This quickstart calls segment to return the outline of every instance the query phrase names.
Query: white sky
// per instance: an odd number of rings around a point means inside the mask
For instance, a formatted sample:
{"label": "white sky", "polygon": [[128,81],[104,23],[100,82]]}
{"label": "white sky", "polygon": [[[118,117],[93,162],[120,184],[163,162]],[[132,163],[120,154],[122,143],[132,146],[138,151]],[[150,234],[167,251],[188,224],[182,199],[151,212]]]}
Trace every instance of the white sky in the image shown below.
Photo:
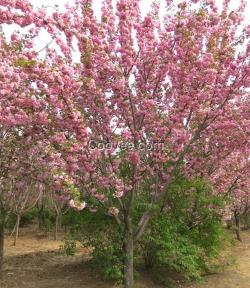
{"label": "white sky", "polygon": [[[40,7],[44,5],[49,6],[57,5],[62,9],[63,9],[65,4],[73,1],[65,0],[30,0],[31,3],[35,6]],[[152,5],[153,0],[141,0],[141,11],[146,14],[150,9],[151,3]],[[94,8],[94,10],[97,16],[100,15],[100,11],[102,2],[102,0],[93,0]],[[232,9],[234,9],[239,5],[240,1],[241,0],[231,0],[231,5]],[[248,19],[250,16],[250,0],[245,0],[247,3],[247,13]],[[158,0],[161,4],[162,8],[162,10],[165,4],[165,0]],[[223,2],[223,0],[217,0],[218,5],[221,5]]]}
{"label": "white sky", "polygon": [[[29,0],[31,4],[35,7],[39,7],[46,6],[49,11],[54,11],[56,5],[58,6],[59,10],[63,11],[66,3],[68,3],[72,5],[72,1],[66,0]],[[36,44],[36,51],[40,51],[46,44],[50,42],[50,38],[51,39],[45,31],[41,31],[39,36],[39,40]],[[142,15],[146,15],[150,10],[151,5],[154,0],[141,0],[140,7],[141,7]],[[102,0],[93,0],[94,12],[99,19],[101,11]],[[2,25],[7,38],[10,37],[11,33],[18,28],[17,25],[11,25],[11,27],[8,25]],[[245,21],[249,24],[250,16],[250,0],[246,0],[247,3]],[[232,10],[236,9],[240,4],[240,0],[231,0],[230,6]],[[164,15],[165,0],[158,0],[161,5],[161,14]],[[220,8],[224,0],[217,0],[219,6]],[[79,58],[79,56],[76,55],[76,58]],[[181,0],[175,0],[179,2]],[[117,0],[113,0],[114,2]]]}

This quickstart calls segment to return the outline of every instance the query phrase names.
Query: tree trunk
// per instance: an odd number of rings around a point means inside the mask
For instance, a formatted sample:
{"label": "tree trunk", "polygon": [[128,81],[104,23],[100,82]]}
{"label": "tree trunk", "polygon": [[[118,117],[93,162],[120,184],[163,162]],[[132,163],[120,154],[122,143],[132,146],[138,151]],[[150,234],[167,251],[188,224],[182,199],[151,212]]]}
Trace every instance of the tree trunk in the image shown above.
{"label": "tree trunk", "polygon": [[240,217],[238,213],[235,213],[235,217],[236,231],[236,236],[238,241],[242,241],[241,237],[241,233],[239,232],[241,232],[240,225]]}
{"label": "tree trunk", "polygon": [[124,243],[125,261],[124,280],[125,284],[125,288],[130,288],[134,287],[134,263],[133,259],[134,247],[134,243],[133,236],[131,232],[130,231],[127,235],[127,236]]}
{"label": "tree trunk", "polygon": [[151,216],[151,210],[147,210],[143,215],[140,220],[138,224],[138,226],[135,232],[135,236],[133,233],[133,227],[132,220],[129,214],[130,213],[126,211],[125,216],[124,214],[125,222],[125,226],[126,228],[124,240],[124,254],[125,258],[124,269],[124,282],[125,288],[133,288],[134,286],[134,257],[133,259],[134,253],[134,243],[140,239],[145,230]]}
{"label": "tree trunk", "polygon": [[4,253],[4,223],[0,222],[0,277],[2,274],[3,269]]}
{"label": "tree trunk", "polygon": [[43,216],[44,210],[43,212],[44,208],[44,206],[42,203],[39,208],[39,205],[38,208],[38,229],[41,230],[43,229],[44,219],[43,220]]}
{"label": "tree trunk", "polygon": [[54,240],[57,241],[58,239],[58,232],[60,221],[60,217],[58,213],[56,216],[55,230],[54,233]]}
{"label": "tree trunk", "polygon": [[19,230],[20,224],[21,215],[19,213],[17,216],[16,226],[15,233],[14,246],[16,246],[19,234]]}

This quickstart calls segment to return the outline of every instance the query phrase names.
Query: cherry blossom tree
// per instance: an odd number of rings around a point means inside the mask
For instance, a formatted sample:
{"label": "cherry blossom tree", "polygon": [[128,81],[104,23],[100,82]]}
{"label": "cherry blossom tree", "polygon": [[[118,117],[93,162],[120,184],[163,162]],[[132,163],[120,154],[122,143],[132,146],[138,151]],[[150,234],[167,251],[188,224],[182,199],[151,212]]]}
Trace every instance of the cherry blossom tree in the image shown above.
{"label": "cherry blossom tree", "polygon": [[236,228],[236,235],[238,240],[242,241],[240,234],[240,219],[243,214],[248,212],[249,208],[250,193],[249,188],[249,171],[250,173],[249,150],[246,155],[241,152],[235,152],[222,162],[222,164],[218,170],[213,176],[213,185],[217,191],[223,195],[227,200],[227,208],[226,206],[227,213],[230,213],[235,220]]}
{"label": "cherry blossom tree", "polygon": [[249,161],[250,151],[249,140],[250,136],[249,125],[249,104],[248,91],[243,89],[232,103],[230,108],[225,116],[215,123],[210,127],[214,137],[202,139],[196,145],[190,154],[185,164],[189,175],[195,175],[207,179],[213,187],[215,193],[221,194],[227,203],[224,215],[229,222],[232,217],[235,218],[237,239],[241,241],[240,232],[240,217],[249,211],[249,198],[250,194],[249,187]]}
{"label": "cherry blossom tree", "polygon": [[[58,241],[58,234],[59,230],[61,227],[61,219],[62,215],[63,215],[68,212],[68,211],[72,205],[69,205],[72,201],[72,197],[71,192],[73,191],[68,191],[68,193],[66,193],[65,188],[64,189],[60,189],[60,191],[53,189],[48,189],[48,191],[46,191],[47,197],[49,201],[49,205],[50,209],[54,212],[55,216],[54,238],[54,240]],[[70,201],[71,198],[71,202]]]}
{"label": "cherry blossom tree", "polygon": [[12,194],[11,201],[11,205],[13,213],[16,215],[15,234],[14,242],[14,246],[16,246],[19,234],[20,221],[23,214],[27,212],[34,207],[42,195],[43,189],[42,185],[38,183],[26,183],[23,181],[18,181],[12,189],[16,192]]}
{"label": "cherry blossom tree", "polygon": [[[42,173],[41,171],[45,161],[44,156],[47,154],[46,149],[46,143],[43,132],[48,120],[46,114],[46,103],[42,97],[36,87],[36,77],[35,70],[37,69],[35,60],[36,54],[31,51],[32,36],[32,32],[23,36],[16,33],[12,34],[9,42],[1,31],[0,38],[0,55],[1,59],[0,76],[0,204],[0,270],[2,270],[4,237],[4,226],[10,213],[15,211],[14,207],[19,202],[25,200],[26,204],[27,189],[26,185],[30,182],[35,182],[49,178],[47,172]],[[2,24],[6,14],[2,11],[2,7],[9,4],[5,1],[0,1],[1,16],[0,16]],[[36,199],[38,195],[34,195],[30,198]],[[7,8],[6,13],[9,13]]]}
{"label": "cherry blossom tree", "polygon": [[[192,2],[184,2],[179,5],[178,12],[167,14],[163,24],[158,20],[159,7],[155,3],[150,13],[144,18],[140,15],[139,1],[118,1],[115,12],[110,1],[104,1],[101,23],[95,18],[90,1],[77,1],[77,7],[66,14],[54,13],[53,18],[61,24],[56,26],[62,31],[62,27],[72,27],[65,34],[67,41],[63,50],[67,57],[73,48],[72,40],[75,36],[81,56],[81,62],[66,71],[58,67],[55,73],[61,83],[65,83],[63,92],[57,93],[57,101],[63,101],[70,114],[61,116],[67,124],[67,128],[60,126],[59,132],[51,137],[55,145],[61,152],[67,164],[68,171],[77,187],[83,187],[82,195],[86,200],[88,195],[97,200],[96,206],[104,206],[114,218],[118,225],[124,225],[125,287],[133,287],[133,247],[144,231],[157,203],[163,205],[167,188],[197,143],[212,139],[215,126],[219,134],[224,131],[226,123],[225,118],[231,113],[232,103],[238,97],[244,97],[244,88],[249,84],[248,50],[238,54],[237,47],[240,43],[236,31],[241,22],[243,6],[233,13],[228,10],[228,1],[225,1],[223,11],[219,12],[212,1],[206,2],[197,10],[192,10]],[[138,223],[134,223],[132,215],[135,203],[140,196],[146,194],[148,204]],[[164,143],[163,149],[146,149],[154,144]],[[73,68],[75,78],[69,86],[68,82]],[[130,144],[126,149],[118,144],[122,142]],[[218,143],[214,146],[213,155],[217,150]],[[248,33],[245,29],[244,36]]]}

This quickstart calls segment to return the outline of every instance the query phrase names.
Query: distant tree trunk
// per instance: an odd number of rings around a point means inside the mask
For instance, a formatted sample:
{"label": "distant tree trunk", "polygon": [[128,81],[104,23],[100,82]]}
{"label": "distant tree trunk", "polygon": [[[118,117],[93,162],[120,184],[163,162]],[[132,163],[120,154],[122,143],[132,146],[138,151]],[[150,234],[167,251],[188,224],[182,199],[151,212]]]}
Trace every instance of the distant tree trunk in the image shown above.
{"label": "distant tree trunk", "polygon": [[238,241],[242,241],[241,235],[240,231],[241,233],[240,224],[240,216],[236,211],[234,214],[235,218],[236,230],[235,229],[236,233],[236,236]]}
{"label": "distant tree trunk", "polygon": [[60,215],[58,214],[56,214],[55,230],[54,233],[54,240],[57,241],[58,239],[58,232],[60,224]]}
{"label": "distant tree trunk", "polygon": [[44,206],[42,203],[41,205],[39,205],[37,206],[38,210],[38,229],[41,230],[42,230],[44,222],[43,216]]}
{"label": "distant tree trunk", "polygon": [[3,269],[4,255],[4,222],[0,221],[0,277],[2,274]]}
{"label": "distant tree trunk", "polygon": [[19,214],[17,214],[16,227],[15,231],[14,246],[16,246],[19,234],[19,230],[20,224],[21,215]]}

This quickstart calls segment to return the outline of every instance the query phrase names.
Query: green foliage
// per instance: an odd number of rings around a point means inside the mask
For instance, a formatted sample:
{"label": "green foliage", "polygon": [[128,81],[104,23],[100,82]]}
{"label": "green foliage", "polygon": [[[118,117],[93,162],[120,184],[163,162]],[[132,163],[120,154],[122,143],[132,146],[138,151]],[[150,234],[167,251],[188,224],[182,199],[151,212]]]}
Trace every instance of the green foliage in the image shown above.
{"label": "green foliage", "polygon": [[46,234],[52,231],[53,227],[53,223],[55,222],[55,217],[51,211],[49,210],[45,204],[42,204],[40,208],[38,210],[38,214],[39,228],[45,232],[45,234]]}
{"label": "green foliage", "polygon": [[16,60],[15,64],[17,67],[26,68],[33,68],[31,67],[35,66],[36,62],[36,60],[29,60],[22,58],[20,58]]}
{"label": "green foliage", "polygon": [[123,254],[122,247],[123,243],[122,238],[123,234],[113,218],[105,214],[104,210],[101,207],[96,213],[92,213],[86,210],[81,213],[71,210],[63,217],[63,225],[70,225],[70,229],[73,239],[80,241],[83,247],[90,248],[91,252],[93,266],[102,274],[105,279],[120,282],[123,277]]}
{"label": "green foliage", "polygon": [[23,214],[20,220],[20,227],[24,227],[32,223],[37,217],[38,213],[38,209],[35,207],[31,209],[30,210]]}
{"label": "green foliage", "polygon": [[177,272],[187,272],[191,276],[195,276],[199,269],[199,247],[192,243],[188,237],[181,231],[183,227],[179,227],[173,224],[171,219],[169,219],[163,216],[155,222],[151,223],[152,227],[150,234],[147,232],[140,243],[142,247],[141,252],[144,257],[146,268],[151,269],[155,268],[158,269],[164,266],[170,270],[173,270]]}
{"label": "green foliage", "polygon": [[16,222],[16,215],[13,213],[12,213],[8,216],[8,220],[5,224],[5,228],[9,230],[10,231],[14,229]]}
{"label": "green foliage", "polygon": [[93,264],[98,268],[103,275],[105,279],[118,281],[118,282],[122,280],[123,276],[123,253],[122,248],[123,242],[122,236],[123,234],[113,218],[108,215],[104,215],[104,211],[99,210],[95,213],[88,212],[84,214],[84,220],[83,218],[84,226],[81,227],[87,232],[82,233],[81,242],[85,247],[93,247],[92,254]]}
{"label": "green foliage", "polygon": [[[118,281],[116,282],[121,282],[123,278],[123,255],[120,242],[116,242],[112,241],[112,237],[108,238],[110,239],[105,239],[105,241],[102,241],[99,237],[99,245],[95,245],[95,247],[93,250],[92,254],[93,260],[93,264],[100,270],[104,277],[104,279]],[[89,242],[85,242],[86,245]],[[94,242],[97,244],[97,241]]]}
{"label": "green foliage", "polygon": [[146,232],[140,242],[140,249],[138,252],[144,258],[145,264],[148,269],[152,269],[159,270],[163,268],[183,274],[187,278],[200,278],[200,275],[208,272],[211,267],[209,264],[211,260],[218,256],[225,242],[226,237],[220,221],[220,216],[218,212],[223,206],[223,201],[218,197],[213,195],[209,185],[200,179],[189,181],[185,179],[180,179],[172,184],[168,191],[165,200],[168,205],[163,205],[157,208]]}
{"label": "green foliage", "polygon": [[[37,217],[38,213],[38,209],[35,207],[34,207],[22,215],[20,221],[20,227],[24,227],[27,226],[33,222]],[[5,226],[5,228],[9,230],[13,230],[15,226],[17,220],[17,216],[15,213],[11,213],[8,218],[8,220]]]}
{"label": "green foliage", "polygon": [[245,213],[247,214],[242,215],[241,219],[242,217],[243,228],[247,230],[250,229],[250,213]]}

